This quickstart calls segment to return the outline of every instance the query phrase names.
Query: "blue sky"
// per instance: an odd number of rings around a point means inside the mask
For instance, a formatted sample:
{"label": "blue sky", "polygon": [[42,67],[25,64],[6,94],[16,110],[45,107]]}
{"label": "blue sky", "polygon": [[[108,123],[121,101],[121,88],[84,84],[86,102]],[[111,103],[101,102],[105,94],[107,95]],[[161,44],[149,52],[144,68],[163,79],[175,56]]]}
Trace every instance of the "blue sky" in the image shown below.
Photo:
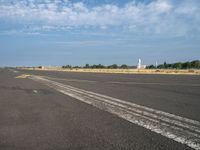
{"label": "blue sky", "polygon": [[106,65],[115,63],[120,64],[125,63],[131,65],[136,65],[139,58],[146,64],[162,63],[165,61],[169,62],[184,61],[188,61],[200,58],[200,0],[133,0],[70,0],[0,0],[0,66],[37,66],[41,65],[48,66],[56,66],[68,64],[75,65],[83,65],[87,63],[92,64],[102,64]]}

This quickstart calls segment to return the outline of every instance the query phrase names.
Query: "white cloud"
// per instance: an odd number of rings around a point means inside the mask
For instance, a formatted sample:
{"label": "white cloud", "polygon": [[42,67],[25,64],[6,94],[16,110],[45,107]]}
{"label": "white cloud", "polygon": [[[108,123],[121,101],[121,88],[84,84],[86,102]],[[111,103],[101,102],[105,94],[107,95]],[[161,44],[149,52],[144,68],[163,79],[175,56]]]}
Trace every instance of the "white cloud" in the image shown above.
{"label": "white cloud", "polygon": [[152,7],[154,8],[152,9],[159,13],[165,12],[169,12],[172,7],[172,6],[169,2],[165,1],[164,1],[158,0],[160,1],[156,1],[155,4],[154,2]]}
{"label": "white cloud", "polygon": [[68,0],[53,0],[55,1],[49,0],[44,1],[36,0],[23,0],[19,1],[13,1],[13,3],[6,3],[0,0],[0,22],[5,21],[11,21],[17,24],[25,25],[30,24],[43,27],[45,26],[48,27],[48,30],[56,28],[79,27],[99,27],[99,29],[108,29],[113,26],[121,28],[130,31],[135,32],[139,31],[152,33],[167,34],[165,33],[172,34],[184,35],[193,30],[200,32],[200,4],[198,0],[184,1],[184,0],[177,3],[171,0],[157,0],[147,4],[141,3],[137,3],[134,1],[120,7],[120,6],[108,4],[104,5],[90,7],[85,5],[83,2],[72,3]]}

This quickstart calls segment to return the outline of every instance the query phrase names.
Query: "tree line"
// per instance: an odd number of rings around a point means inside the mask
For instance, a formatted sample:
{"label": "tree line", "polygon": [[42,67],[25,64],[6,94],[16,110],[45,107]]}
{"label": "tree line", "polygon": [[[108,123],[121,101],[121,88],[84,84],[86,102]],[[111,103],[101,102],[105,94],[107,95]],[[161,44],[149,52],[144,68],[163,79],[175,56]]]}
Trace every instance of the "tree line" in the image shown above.
{"label": "tree line", "polygon": [[[193,60],[195,61],[182,62],[170,63],[164,62],[163,64],[159,64],[158,66],[153,65],[149,65],[145,68],[148,69],[200,69],[200,60]],[[75,68],[79,68],[94,69],[121,69],[136,68],[136,66],[128,66],[127,64],[117,65],[118,64],[107,65],[97,64],[99,65],[94,64],[94,65],[87,64],[84,66],[79,66],[65,65],[61,67],[64,68],[71,69]]]}
{"label": "tree line", "polygon": [[155,65],[151,65],[147,66],[147,69],[157,69],[155,68],[162,69],[200,69],[200,60],[193,60],[195,61],[182,62],[170,63],[164,62],[164,63],[159,65],[156,67]]}
{"label": "tree line", "polygon": [[66,68],[70,69],[75,68],[80,68],[95,69],[107,69],[105,68],[112,69],[119,69],[117,68],[122,69],[128,69],[129,67],[129,66],[125,64],[119,65],[115,64],[109,65],[108,66],[100,64],[96,65],[97,64],[91,65],[87,64],[84,66],[76,66],[66,65],[62,66],[62,68]]}

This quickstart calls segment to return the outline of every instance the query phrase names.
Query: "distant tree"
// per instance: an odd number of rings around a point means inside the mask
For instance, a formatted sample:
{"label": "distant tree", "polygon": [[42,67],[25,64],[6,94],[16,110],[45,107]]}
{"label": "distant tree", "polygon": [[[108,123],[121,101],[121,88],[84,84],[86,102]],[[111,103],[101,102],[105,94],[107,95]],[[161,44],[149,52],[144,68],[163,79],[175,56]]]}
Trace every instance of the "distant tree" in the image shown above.
{"label": "distant tree", "polygon": [[182,68],[182,63],[178,62],[173,64],[173,68],[180,69]]}
{"label": "distant tree", "polygon": [[184,62],[186,63],[182,63],[182,68],[180,69],[190,69],[191,67],[191,63],[189,62]]}
{"label": "distant tree", "polygon": [[75,66],[72,68],[83,68],[80,66]]}
{"label": "distant tree", "polygon": [[128,67],[128,65],[124,64],[123,63],[120,67],[120,68],[125,69],[129,68]]}
{"label": "distant tree", "polygon": [[191,67],[194,68],[200,69],[200,61],[199,60],[195,60],[191,62]]}
{"label": "distant tree", "polygon": [[172,68],[172,64],[167,64],[167,68]]}
{"label": "distant tree", "polygon": [[105,65],[99,64],[95,66],[97,67],[95,68],[102,68],[102,69],[107,67],[103,66]]}
{"label": "distant tree", "polygon": [[[181,69],[189,69],[191,68],[196,69],[200,69],[200,60],[193,60],[195,61],[187,62],[182,62],[170,63],[172,64],[168,63],[164,62],[164,63],[157,66],[158,69],[167,69],[171,68],[174,69],[172,68]],[[97,69],[105,68],[109,68],[114,69],[121,68],[126,69],[131,67],[125,64],[120,65],[122,66],[118,66],[117,64],[113,64],[111,65],[105,66],[101,64],[95,65],[97,64],[92,65],[86,64],[84,67],[80,66],[74,66],[74,67],[70,65],[65,65],[61,67],[64,68],[71,68],[69,69],[74,68],[99,68]],[[153,65],[150,65],[145,68],[149,69],[152,69],[157,68]],[[39,66],[39,68],[44,68],[41,66]]]}
{"label": "distant tree", "polygon": [[[192,68],[196,69],[200,69],[200,60],[193,60],[195,61],[187,62],[178,62],[170,64],[167,64],[165,61],[164,63],[157,66],[158,69],[167,69],[171,68],[174,69],[172,68],[177,69],[188,69]],[[148,66],[147,65],[147,69],[150,69],[155,67],[152,65]]]}
{"label": "distant tree", "polygon": [[157,66],[157,68],[162,69],[164,69],[164,65],[162,64],[161,64]]}
{"label": "distant tree", "polygon": [[90,68],[95,68],[93,69],[97,68],[97,65],[93,64],[95,65],[90,66]]}
{"label": "distant tree", "polygon": [[113,65],[108,66],[108,68],[113,69],[117,69],[118,67],[118,65],[117,64],[113,64]]}
{"label": "distant tree", "polygon": [[90,68],[90,65],[88,64],[86,64],[84,68]]}
{"label": "distant tree", "polygon": [[149,65],[151,66],[148,66],[145,68],[149,69],[153,69],[157,68],[153,65]]}
{"label": "distant tree", "polygon": [[168,65],[165,61],[163,65],[163,66],[165,69],[168,68]]}
{"label": "distant tree", "polygon": [[62,66],[62,68],[72,68],[72,66],[70,65],[64,65],[66,66]]}

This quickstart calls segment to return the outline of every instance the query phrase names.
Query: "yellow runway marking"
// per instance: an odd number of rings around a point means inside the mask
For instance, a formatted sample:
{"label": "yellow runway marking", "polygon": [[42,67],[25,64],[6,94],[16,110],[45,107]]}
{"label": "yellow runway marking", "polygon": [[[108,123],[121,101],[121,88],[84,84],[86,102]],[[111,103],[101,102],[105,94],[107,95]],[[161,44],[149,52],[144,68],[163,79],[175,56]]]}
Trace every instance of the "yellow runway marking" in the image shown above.
{"label": "yellow runway marking", "polygon": [[20,79],[18,78],[23,79],[24,79],[30,76],[31,75],[26,74],[23,74],[21,75],[14,78]]}

